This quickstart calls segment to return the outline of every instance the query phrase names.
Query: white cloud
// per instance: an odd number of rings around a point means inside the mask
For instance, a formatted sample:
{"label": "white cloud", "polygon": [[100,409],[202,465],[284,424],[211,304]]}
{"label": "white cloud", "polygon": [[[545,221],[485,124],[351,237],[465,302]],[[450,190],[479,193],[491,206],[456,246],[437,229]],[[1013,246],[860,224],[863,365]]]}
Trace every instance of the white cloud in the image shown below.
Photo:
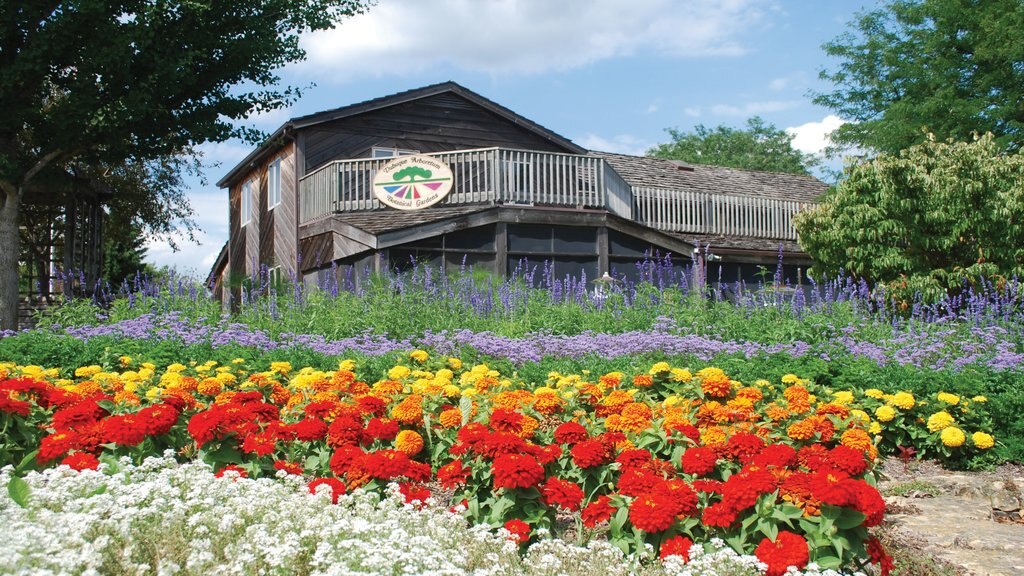
{"label": "white cloud", "polygon": [[660,106],[656,103],[650,103],[645,110],[646,115],[647,114],[652,114],[658,111]]}
{"label": "white cloud", "polygon": [[592,133],[588,133],[581,138],[573,139],[577,144],[589,150],[618,153],[638,156],[642,155],[654,145],[643,141],[629,134],[623,134],[614,136],[609,139]]}
{"label": "white cloud", "polygon": [[701,107],[685,107],[684,110],[684,114],[691,117],[700,117],[702,113]]}
{"label": "white cloud", "polygon": [[803,102],[792,100],[785,101],[773,101],[751,102],[739,106],[723,104],[718,104],[711,107],[711,112],[716,115],[725,116],[737,116],[748,117],[762,114],[779,112],[796,108],[800,106]]}
{"label": "white cloud", "polygon": [[307,35],[302,42],[309,59],[295,68],[298,73],[313,76],[321,83],[346,81],[355,76],[376,76],[420,72],[445,63],[463,69],[488,73],[536,73],[570,69],[605,59],[649,52],[673,57],[736,56],[745,53],[744,34],[768,18],[769,0],[692,0],[683,7],[672,0],[558,0],[441,0],[426,2],[419,0],[381,0],[366,13],[343,21],[336,29]]}
{"label": "white cloud", "polygon": [[837,116],[829,115],[819,122],[810,122],[794,127],[785,128],[786,132],[794,136],[792,143],[793,147],[804,153],[821,154],[830,143],[829,134],[846,122]]}
{"label": "white cloud", "polygon": [[790,80],[787,76],[773,79],[769,82],[768,87],[771,91],[782,91],[790,85]]}
{"label": "white cloud", "polygon": [[221,248],[228,238],[229,223],[227,191],[223,190],[194,190],[188,197],[194,213],[194,220],[201,230],[195,236],[198,243],[189,241],[185,235],[180,233],[173,237],[179,249],[176,253],[166,240],[151,240],[146,243],[147,251],[145,261],[158,267],[167,266],[175,269],[181,273],[204,279],[209,272]]}
{"label": "white cloud", "polygon": [[202,159],[205,164],[209,166],[221,166],[225,171],[234,166],[252,151],[252,147],[237,141],[229,141],[216,143],[207,142],[197,148],[202,155]]}

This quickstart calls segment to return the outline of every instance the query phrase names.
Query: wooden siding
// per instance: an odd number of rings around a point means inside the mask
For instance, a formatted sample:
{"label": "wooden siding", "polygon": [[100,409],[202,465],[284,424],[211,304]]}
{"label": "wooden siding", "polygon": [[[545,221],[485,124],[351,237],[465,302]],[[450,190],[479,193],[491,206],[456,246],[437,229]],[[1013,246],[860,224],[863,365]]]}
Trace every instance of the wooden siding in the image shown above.
{"label": "wooden siding", "polygon": [[302,239],[299,244],[302,267],[305,270],[321,268],[331,263],[335,258],[333,250],[333,239],[334,233],[330,232],[320,234]]}
{"label": "wooden siding", "polygon": [[305,142],[305,172],[332,160],[370,157],[371,148],[378,146],[415,150],[425,153],[474,148],[501,147],[556,152],[565,151],[547,139],[455,94],[444,93],[429,97],[314,126],[303,130]]}
{"label": "wooden siding", "polygon": [[242,182],[229,189],[229,226],[228,273],[227,281],[231,297],[232,306],[236,306],[240,301],[240,291],[237,284],[238,279],[242,278],[246,273],[246,242],[247,238],[240,224],[240,195]]}
{"label": "wooden siding", "polygon": [[298,218],[297,214],[298,204],[297,181],[295,169],[295,144],[289,144],[278,158],[281,162],[280,167],[281,189],[281,203],[273,209],[275,227],[274,232],[274,261],[287,272],[293,274],[297,272],[298,243]]}

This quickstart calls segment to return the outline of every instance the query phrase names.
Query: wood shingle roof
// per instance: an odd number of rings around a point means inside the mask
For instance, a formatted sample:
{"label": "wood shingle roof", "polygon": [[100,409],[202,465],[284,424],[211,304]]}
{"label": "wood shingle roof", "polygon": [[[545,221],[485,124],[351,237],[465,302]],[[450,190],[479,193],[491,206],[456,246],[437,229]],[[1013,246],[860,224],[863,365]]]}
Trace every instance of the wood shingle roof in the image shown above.
{"label": "wood shingle roof", "polygon": [[603,157],[631,186],[745,196],[752,196],[802,202],[815,202],[829,188],[825,183],[811,176],[738,169],[714,166],[690,164],[665,159],[592,151],[590,155]]}

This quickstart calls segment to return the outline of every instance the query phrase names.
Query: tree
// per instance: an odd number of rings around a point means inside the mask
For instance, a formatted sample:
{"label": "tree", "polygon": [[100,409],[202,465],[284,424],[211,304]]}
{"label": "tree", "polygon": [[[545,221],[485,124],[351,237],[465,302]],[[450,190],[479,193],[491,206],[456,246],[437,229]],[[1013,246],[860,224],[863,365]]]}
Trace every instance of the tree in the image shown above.
{"label": "tree", "polygon": [[975,285],[983,280],[998,284],[1011,276],[1024,277],[1024,153],[1005,154],[992,134],[966,142],[942,142],[932,139],[896,154],[881,154],[871,161],[847,166],[845,177],[824,198],[819,205],[798,215],[795,222],[802,246],[815,261],[812,273],[819,277],[834,277],[842,271],[876,284],[885,283],[905,303],[917,293],[932,301],[958,292],[967,283]]}
{"label": "tree", "polygon": [[293,88],[278,89],[277,68],[305,57],[297,38],[304,31],[330,28],[343,17],[365,10],[364,0],[252,0],[238,1],[124,0],[117,2],[98,0],[55,1],[22,0],[4,3],[0,11],[0,173],[0,273],[0,330],[17,325],[18,216],[22,203],[47,189],[32,184],[44,171],[73,162],[92,166],[144,163],[191,153],[198,144],[241,136],[255,141],[260,135],[235,123],[250,114],[287,106],[299,93]]}
{"label": "tree", "polygon": [[1019,150],[1024,142],[1024,42],[1020,41],[1024,23],[1024,0],[891,0],[880,9],[859,14],[847,32],[823,46],[827,54],[841,61],[834,71],[822,70],[819,77],[836,85],[834,91],[813,94],[813,101],[834,110],[849,121],[832,134],[832,140],[841,147],[855,146],[868,151],[894,153],[925,140],[927,132],[939,139],[967,140],[975,133],[992,132],[1000,149]]}
{"label": "tree", "polygon": [[649,156],[677,160],[697,164],[722,166],[744,169],[800,174],[810,174],[810,169],[817,165],[817,160],[812,156],[801,152],[792,147],[793,136],[756,116],[747,120],[746,129],[736,129],[721,125],[711,130],[702,125],[697,125],[692,133],[684,133],[676,129],[667,129],[673,142],[660,144],[646,152]]}

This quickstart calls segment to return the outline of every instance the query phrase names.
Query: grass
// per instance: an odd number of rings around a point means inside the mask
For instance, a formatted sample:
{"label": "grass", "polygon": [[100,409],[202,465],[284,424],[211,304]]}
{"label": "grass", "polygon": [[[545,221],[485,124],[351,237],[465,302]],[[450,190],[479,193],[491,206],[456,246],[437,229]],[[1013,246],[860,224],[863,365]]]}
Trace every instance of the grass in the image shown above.
{"label": "grass", "polygon": [[900,483],[890,486],[883,490],[883,493],[888,496],[911,497],[917,497],[926,496],[935,497],[941,493],[941,489],[937,486],[929,482],[921,480],[913,480]]}

